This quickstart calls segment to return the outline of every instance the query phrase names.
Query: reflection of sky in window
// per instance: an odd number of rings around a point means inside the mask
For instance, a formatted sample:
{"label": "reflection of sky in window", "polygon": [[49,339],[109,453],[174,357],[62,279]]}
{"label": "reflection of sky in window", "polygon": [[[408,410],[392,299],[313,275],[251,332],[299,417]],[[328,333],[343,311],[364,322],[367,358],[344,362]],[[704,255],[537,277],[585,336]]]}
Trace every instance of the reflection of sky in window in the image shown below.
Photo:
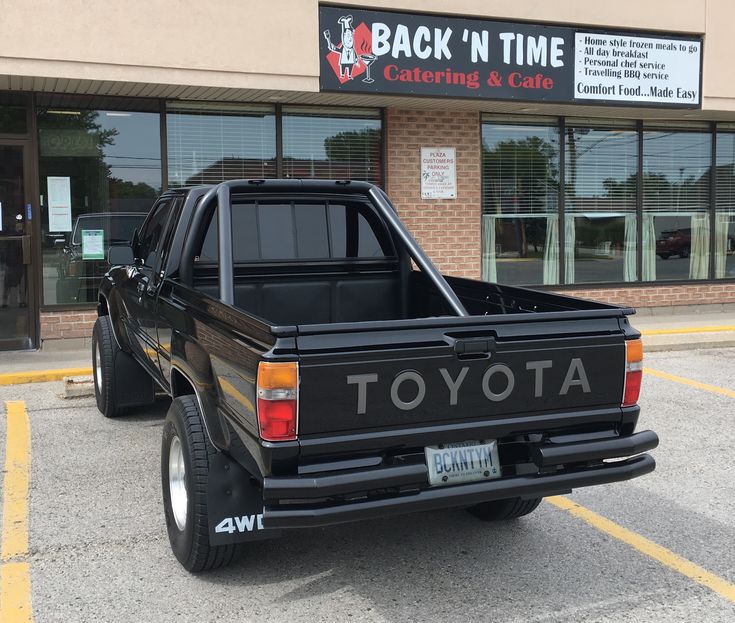
{"label": "reflection of sky in window", "polygon": [[105,163],[110,166],[112,176],[133,183],[145,183],[159,191],[161,187],[161,168],[159,115],[155,113],[100,111],[96,121],[103,130],[117,129],[118,134],[112,138],[112,144],[104,146]]}

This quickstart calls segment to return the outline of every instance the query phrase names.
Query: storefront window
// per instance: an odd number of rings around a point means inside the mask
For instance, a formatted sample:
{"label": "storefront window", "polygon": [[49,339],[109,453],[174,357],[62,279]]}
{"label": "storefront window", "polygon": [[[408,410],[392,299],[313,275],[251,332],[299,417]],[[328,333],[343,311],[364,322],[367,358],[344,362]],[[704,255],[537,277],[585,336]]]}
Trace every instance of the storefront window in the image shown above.
{"label": "storefront window", "polygon": [[735,127],[727,125],[718,125],[716,160],[716,206],[715,229],[715,278],[735,278]]}
{"label": "storefront window", "polygon": [[559,189],[559,129],[555,122],[535,125],[496,122],[482,124],[483,199],[482,212],[482,278],[487,281],[530,285],[559,283],[559,252],[560,248],[558,207]]}
{"label": "storefront window", "polygon": [[283,175],[288,178],[313,178],[362,180],[378,184],[382,183],[381,122],[379,111],[351,109],[334,109],[283,107]]}
{"label": "storefront window", "polygon": [[637,152],[638,136],[634,123],[596,122],[597,128],[586,122],[568,120],[565,129],[565,283],[618,282],[636,280],[636,218]]}
{"label": "storefront window", "polygon": [[711,151],[711,136],[705,125],[701,128],[673,129],[669,126],[665,129],[646,129],[643,133],[643,163],[642,280],[647,281],[706,279],[709,275],[710,241],[710,216],[709,211]]}
{"label": "storefront window", "polygon": [[135,230],[139,228],[161,189],[160,127],[158,113],[127,110],[71,108],[67,102],[45,104],[41,100],[37,109],[42,232],[43,274],[43,303],[47,305],[95,302],[100,280],[107,268],[106,255],[111,245],[129,243]]}
{"label": "storefront window", "polygon": [[272,106],[212,104],[190,102],[182,103],[174,102],[167,105],[167,134],[168,182],[170,187],[216,183],[233,179],[253,178],[259,179],[276,177],[276,143],[275,112]]}

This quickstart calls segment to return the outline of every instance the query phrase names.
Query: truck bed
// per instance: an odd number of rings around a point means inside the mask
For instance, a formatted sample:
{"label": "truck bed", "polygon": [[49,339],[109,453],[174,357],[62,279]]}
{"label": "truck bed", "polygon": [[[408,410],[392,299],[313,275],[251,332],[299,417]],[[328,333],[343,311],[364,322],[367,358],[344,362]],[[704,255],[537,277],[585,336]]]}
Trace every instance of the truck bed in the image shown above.
{"label": "truck bed", "polygon": [[[245,271],[234,270],[234,306],[265,321],[272,326],[303,325],[418,319],[453,315],[440,295],[422,273],[414,271],[402,279],[398,269],[364,268],[358,272],[320,267],[308,273],[303,264],[290,271],[288,266],[253,274],[252,267]],[[581,311],[617,310],[614,315],[623,315],[625,311],[612,305],[528,289],[445,276],[447,282],[472,316]],[[216,266],[199,265],[194,270],[194,288],[214,298],[218,296],[218,276]]]}

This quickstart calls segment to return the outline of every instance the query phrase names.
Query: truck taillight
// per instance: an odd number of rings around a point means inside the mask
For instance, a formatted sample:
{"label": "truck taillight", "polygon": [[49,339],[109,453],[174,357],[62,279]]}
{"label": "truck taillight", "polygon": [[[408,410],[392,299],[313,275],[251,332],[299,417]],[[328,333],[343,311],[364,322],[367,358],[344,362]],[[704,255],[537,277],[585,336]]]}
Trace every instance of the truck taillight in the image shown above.
{"label": "truck taillight", "polygon": [[297,436],[298,396],[298,364],[294,362],[260,362],[258,367],[257,386],[257,406],[260,435],[262,439],[269,441],[276,441],[295,440]]}
{"label": "truck taillight", "polygon": [[622,404],[623,407],[632,406],[638,402],[641,386],[643,367],[643,348],[641,339],[638,339],[625,341],[626,351],[626,359],[625,380]]}

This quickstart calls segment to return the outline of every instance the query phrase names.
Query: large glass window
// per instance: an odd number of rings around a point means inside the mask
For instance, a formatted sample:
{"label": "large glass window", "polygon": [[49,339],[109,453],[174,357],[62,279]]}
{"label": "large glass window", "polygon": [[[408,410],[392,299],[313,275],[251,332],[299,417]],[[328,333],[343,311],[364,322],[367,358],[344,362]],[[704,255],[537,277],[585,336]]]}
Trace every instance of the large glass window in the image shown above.
{"label": "large glass window", "polygon": [[276,146],[275,113],[273,106],[253,106],[198,103],[189,102],[185,103],[168,103],[167,108],[167,119],[168,182],[170,187],[217,183],[233,179],[253,178],[259,179],[276,177]]}
{"label": "large glass window", "polygon": [[718,124],[716,160],[716,206],[715,229],[715,278],[735,278],[735,126],[730,125]]}
{"label": "large glass window", "polygon": [[[106,255],[110,245],[130,242],[133,231],[141,225],[161,189],[160,118],[155,101],[152,105],[154,112],[129,109],[125,101],[111,102],[109,109],[87,109],[74,106],[71,100],[61,98],[44,100],[41,96],[37,110],[42,231],[43,277],[43,301],[45,305],[94,302],[101,277],[107,269]],[[124,104],[115,109],[115,103]]]}
{"label": "large glass window", "polygon": [[709,275],[710,241],[710,217],[709,213],[710,191],[711,135],[706,126],[692,126],[686,129],[648,128],[643,131],[643,166],[642,277],[644,281],[683,279],[706,279]]}
{"label": "large glass window", "polygon": [[609,123],[597,127],[590,122],[568,120],[565,129],[565,283],[636,281],[636,204],[638,135],[634,123]]}
{"label": "large glass window", "polygon": [[559,284],[559,220],[558,209],[559,187],[559,127],[554,121],[533,125],[512,122],[483,123],[482,134],[483,198],[482,207],[482,276],[484,280],[518,284]]}
{"label": "large glass window", "polygon": [[370,110],[322,108],[307,108],[283,107],[283,175],[288,178],[311,178],[363,180],[378,184],[382,183],[381,130],[381,120],[378,111]]}

